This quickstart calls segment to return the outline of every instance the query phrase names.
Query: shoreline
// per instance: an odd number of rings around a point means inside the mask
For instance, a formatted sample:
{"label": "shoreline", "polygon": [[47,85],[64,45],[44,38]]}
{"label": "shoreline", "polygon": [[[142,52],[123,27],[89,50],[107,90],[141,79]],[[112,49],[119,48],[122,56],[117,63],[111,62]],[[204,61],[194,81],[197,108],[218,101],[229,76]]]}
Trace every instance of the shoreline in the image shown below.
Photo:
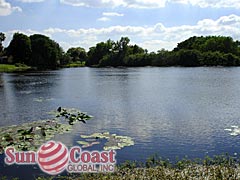
{"label": "shoreline", "polygon": [[32,68],[32,67],[21,64],[14,64],[16,65],[10,64],[0,64],[0,73],[4,73],[19,72],[25,72],[33,69]]}
{"label": "shoreline", "polygon": [[[235,157],[231,157],[225,154],[225,155],[214,156],[213,158],[207,157],[203,159],[197,159],[193,160],[185,159],[179,160],[175,163],[171,163],[167,160],[163,160],[160,158],[150,158],[144,163],[139,163],[127,161],[126,162],[116,166],[115,172],[109,173],[87,173],[89,172],[81,173],[69,173],[63,172],[62,174],[55,176],[51,176],[46,174],[42,175],[33,174],[34,179],[42,180],[63,179],[73,180],[82,179],[103,179],[114,180],[129,179],[133,180],[144,179],[157,179],[166,180],[173,179],[171,180],[179,179],[177,180],[190,179],[209,179],[213,180],[230,179],[240,179],[240,159]],[[0,179],[21,179],[21,177],[16,177],[4,175],[0,177]]]}
{"label": "shoreline", "polygon": [[66,69],[73,68],[86,68],[84,67],[91,68],[97,68],[101,69],[102,68],[113,69],[136,68],[145,68],[143,67],[150,68],[169,68],[173,67],[180,68],[199,68],[203,67],[212,68],[231,68],[240,67],[240,66],[219,66],[221,65],[213,66],[205,66],[207,65],[201,66],[115,66],[95,66],[77,65],[73,65],[71,64],[56,68],[57,69],[39,69],[32,67],[24,65],[25,66],[18,66],[11,64],[0,64],[0,73],[5,73],[24,72],[30,72],[47,71],[63,69],[68,68]]}

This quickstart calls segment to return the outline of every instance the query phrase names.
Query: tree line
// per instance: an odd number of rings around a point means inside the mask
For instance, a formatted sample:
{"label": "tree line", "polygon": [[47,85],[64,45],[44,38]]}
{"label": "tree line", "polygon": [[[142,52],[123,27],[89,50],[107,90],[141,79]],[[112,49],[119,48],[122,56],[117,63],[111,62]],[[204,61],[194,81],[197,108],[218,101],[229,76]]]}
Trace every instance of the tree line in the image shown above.
{"label": "tree line", "polygon": [[20,63],[41,69],[55,69],[73,62],[85,62],[86,66],[101,67],[111,66],[114,67],[125,66],[129,67],[152,66],[182,66],[186,67],[205,66],[240,66],[240,41],[234,41],[232,37],[218,36],[208,36],[192,37],[180,43],[171,51],[163,49],[156,52],[150,52],[137,45],[131,45],[129,37],[123,37],[116,42],[110,39],[105,42],[98,43],[94,46],[89,48],[88,53],[83,47],[75,47],[69,48],[65,53],[58,43],[46,36],[39,34],[35,34],[30,36],[20,33],[15,33],[8,47],[3,48],[2,43],[5,39],[4,33],[0,33],[0,56],[8,56],[8,63]]}

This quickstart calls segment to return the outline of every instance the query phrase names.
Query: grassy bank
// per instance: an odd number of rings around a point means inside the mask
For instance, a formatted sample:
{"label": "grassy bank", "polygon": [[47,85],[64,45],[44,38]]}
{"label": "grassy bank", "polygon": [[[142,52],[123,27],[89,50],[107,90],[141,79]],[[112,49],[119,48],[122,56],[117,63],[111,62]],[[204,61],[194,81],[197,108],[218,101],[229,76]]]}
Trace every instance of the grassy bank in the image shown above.
{"label": "grassy bank", "polygon": [[31,68],[32,67],[27,66],[23,64],[17,64],[13,65],[9,64],[0,64],[0,72],[14,72],[25,71]]}
{"label": "grassy bank", "polygon": [[[150,158],[145,164],[141,163],[127,162],[117,167],[115,173],[79,173],[62,176],[40,177],[35,179],[42,180],[62,179],[73,180],[123,180],[121,179],[130,180],[179,180],[184,180],[193,179],[200,180],[204,179],[209,180],[233,180],[240,179],[240,169],[239,158],[230,157],[227,155],[223,155],[212,158],[207,157],[202,160],[188,160],[186,159],[180,160],[175,163],[171,163],[167,161],[157,158]],[[4,177],[1,178],[4,179]]]}
{"label": "grassy bank", "polygon": [[[99,174],[84,174],[76,175],[72,177],[71,176],[59,177],[56,179],[67,179],[71,180],[74,179],[78,180],[79,179],[84,180],[84,179],[88,180],[92,179],[93,180],[120,180],[124,179],[131,180],[167,180],[183,180],[194,179],[198,180],[202,179],[217,180],[231,180],[229,179],[235,180],[240,178],[240,168],[227,167],[219,166],[205,166],[197,165],[193,166],[187,167],[181,170],[173,168],[168,168],[159,166],[152,168],[133,168],[135,169],[127,168],[117,170],[117,172],[110,174],[105,173]],[[48,179],[52,179],[54,178],[50,178]]]}
{"label": "grassy bank", "polygon": [[[175,163],[171,163],[167,160],[163,160],[157,156],[153,156],[148,159],[145,164],[139,163],[127,162],[117,167],[116,172],[108,174],[104,173],[100,174],[84,174],[76,175],[72,177],[64,177],[67,179],[97,179],[120,180],[124,179],[135,180],[147,179],[154,180],[178,180],[197,179],[195,180],[204,179],[215,180],[236,179],[240,179],[240,172],[239,159],[233,158],[226,155],[222,155],[220,156],[216,156],[213,158],[206,157],[205,159],[201,160],[200,159],[194,160],[183,159],[178,161]],[[59,177],[60,180],[63,177]]]}
{"label": "grassy bank", "polygon": [[85,67],[85,62],[76,61],[78,62],[73,62],[63,66],[63,67],[68,68],[81,67]]}

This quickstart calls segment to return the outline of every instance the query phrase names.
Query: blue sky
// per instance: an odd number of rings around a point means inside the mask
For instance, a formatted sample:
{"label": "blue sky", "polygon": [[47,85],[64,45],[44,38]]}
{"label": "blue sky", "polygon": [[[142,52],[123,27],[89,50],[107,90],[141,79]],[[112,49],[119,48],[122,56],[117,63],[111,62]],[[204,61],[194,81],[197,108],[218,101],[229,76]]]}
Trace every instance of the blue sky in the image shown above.
{"label": "blue sky", "polygon": [[151,51],[156,51],[164,48],[170,50],[175,47],[177,43],[194,35],[198,36],[203,35],[218,35],[231,36],[235,39],[240,40],[240,0],[146,0],[0,0],[0,31],[5,33],[7,37],[4,43],[7,46],[14,32],[21,32],[30,35],[36,33],[45,34],[56,41],[66,50],[70,47],[83,47],[87,50],[90,47],[101,41],[105,41],[108,39],[118,40],[123,36],[128,36],[131,40],[132,44],[137,44]]}

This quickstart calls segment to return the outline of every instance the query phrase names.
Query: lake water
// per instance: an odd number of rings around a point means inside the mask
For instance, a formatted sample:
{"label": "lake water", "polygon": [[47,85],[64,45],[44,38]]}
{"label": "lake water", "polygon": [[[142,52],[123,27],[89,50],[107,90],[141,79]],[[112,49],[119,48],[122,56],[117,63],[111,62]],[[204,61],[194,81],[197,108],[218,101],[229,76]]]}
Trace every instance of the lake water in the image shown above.
{"label": "lake water", "polygon": [[224,129],[240,123],[240,68],[224,68],[220,67],[210,68],[206,67],[194,68],[180,68],[176,67],[164,68],[147,68],[85,68],[63,69],[55,71],[28,73],[18,73],[0,74],[0,126],[18,124],[46,118],[50,115],[46,113],[60,106],[77,108],[95,117],[86,124],[80,124],[75,127],[72,134],[55,137],[70,146],[75,145],[81,134],[88,134],[107,131],[120,135],[129,136],[134,139],[135,145],[119,150],[117,156],[118,163],[127,160],[145,161],[150,156],[154,154],[173,160],[177,157],[201,158],[207,155],[218,155],[227,152],[231,155],[239,152],[240,145],[239,136],[231,136]]}

